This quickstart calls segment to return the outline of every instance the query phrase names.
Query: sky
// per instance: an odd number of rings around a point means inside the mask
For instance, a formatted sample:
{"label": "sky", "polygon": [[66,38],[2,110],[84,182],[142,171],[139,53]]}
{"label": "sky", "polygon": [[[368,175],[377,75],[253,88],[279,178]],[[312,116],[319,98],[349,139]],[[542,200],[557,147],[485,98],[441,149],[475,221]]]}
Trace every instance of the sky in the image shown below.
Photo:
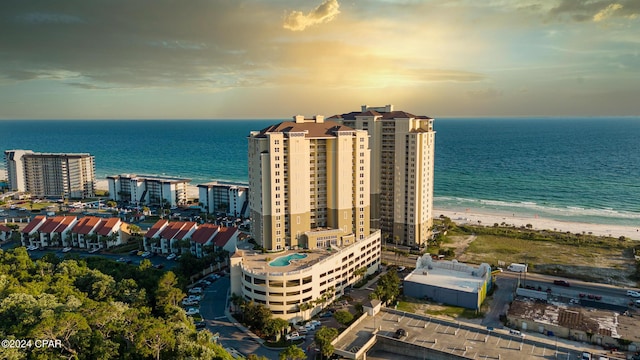
{"label": "sky", "polygon": [[359,110],[361,105],[378,106],[393,104],[397,110],[434,117],[515,116],[640,116],[640,0],[396,0],[267,0],[262,1],[228,0],[2,0],[0,10],[0,119],[287,119],[297,114],[329,116]]}

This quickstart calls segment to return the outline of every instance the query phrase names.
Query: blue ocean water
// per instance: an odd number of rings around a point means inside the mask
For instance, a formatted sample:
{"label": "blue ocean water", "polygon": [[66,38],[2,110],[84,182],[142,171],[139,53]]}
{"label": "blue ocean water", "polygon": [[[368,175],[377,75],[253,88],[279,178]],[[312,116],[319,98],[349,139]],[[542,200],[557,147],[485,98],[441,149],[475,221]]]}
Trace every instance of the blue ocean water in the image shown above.
{"label": "blue ocean water", "polygon": [[[541,216],[563,220],[640,226],[640,118],[537,118],[497,119],[486,118],[464,119],[445,118],[435,120],[436,138],[434,204],[436,208],[459,210],[470,208],[490,212]],[[151,174],[191,178],[193,185],[217,179],[247,182],[247,136],[251,130],[259,130],[280,120],[93,120],[89,121],[71,120],[0,120],[0,150],[29,149],[39,152],[88,152],[96,157],[96,174],[99,178],[122,173]]]}

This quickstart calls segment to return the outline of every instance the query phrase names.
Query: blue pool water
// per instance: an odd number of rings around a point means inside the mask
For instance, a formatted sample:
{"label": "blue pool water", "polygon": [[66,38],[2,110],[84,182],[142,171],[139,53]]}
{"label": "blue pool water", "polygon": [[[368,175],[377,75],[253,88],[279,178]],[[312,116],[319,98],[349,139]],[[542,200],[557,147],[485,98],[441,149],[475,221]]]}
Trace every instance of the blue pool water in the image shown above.
{"label": "blue pool water", "polygon": [[296,260],[303,259],[307,257],[307,254],[305,254],[293,253],[288,255],[279,257],[268,264],[271,266],[278,267],[291,265],[290,264],[291,259],[292,260]]}

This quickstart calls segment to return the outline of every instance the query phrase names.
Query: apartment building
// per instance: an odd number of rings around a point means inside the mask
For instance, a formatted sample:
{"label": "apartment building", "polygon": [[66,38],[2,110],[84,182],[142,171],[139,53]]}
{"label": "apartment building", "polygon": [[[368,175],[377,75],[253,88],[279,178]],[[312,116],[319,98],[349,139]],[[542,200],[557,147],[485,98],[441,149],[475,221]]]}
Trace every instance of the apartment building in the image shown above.
{"label": "apartment building", "polygon": [[393,104],[382,107],[370,107],[363,105],[359,111],[332,116],[328,119],[352,128],[365,130],[370,134],[371,160],[371,213],[372,227],[382,229],[383,237],[390,241],[410,245],[425,244],[431,236],[431,228],[433,224],[433,197],[435,134],[433,127],[433,119],[427,116],[417,116],[404,111],[394,110]]}
{"label": "apartment building", "polygon": [[27,192],[36,197],[72,198],[77,199],[95,197],[95,170],[94,157],[87,153],[36,153],[30,150],[6,150],[5,156],[10,190]]}
{"label": "apartment building", "polygon": [[199,258],[207,255],[207,251],[210,253],[220,250],[235,251],[236,243],[240,233],[237,227],[223,227],[216,225],[207,223],[200,225],[194,222],[188,222],[180,221],[170,222],[165,219],[157,221],[147,232],[144,237],[143,244],[145,250],[155,253],[164,254],[177,254],[190,253]]}
{"label": "apartment building", "polygon": [[[237,251],[231,258],[231,291],[249,300],[267,305],[276,316],[293,322],[308,318],[321,310],[321,302],[329,302],[361,277],[376,270],[379,266],[381,243],[379,230],[370,228],[370,152],[367,132],[330,121],[319,115],[309,119],[299,115],[290,120],[251,133],[248,139],[249,179],[249,200],[252,236],[267,252],[261,253],[248,248]],[[360,274],[359,268],[364,268],[365,272]]]}
{"label": "apartment building", "polygon": [[170,207],[186,204],[188,199],[188,185],[192,179],[147,175],[121,174],[122,175],[107,176],[109,191],[109,195],[112,200],[129,202],[133,204],[160,205],[166,204]]}
{"label": "apartment building", "polygon": [[248,196],[249,190],[247,184],[218,181],[211,182],[197,185],[202,211],[212,214],[217,213],[221,213],[228,216],[249,218],[249,207]]}
{"label": "apartment building", "polygon": [[125,242],[123,229],[126,225],[118,218],[103,218],[88,216],[79,218],[75,216],[59,216],[49,217],[42,215],[38,215],[33,218],[21,232],[21,242],[23,246],[52,247],[70,247],[87,250],[108,248],[119,245]]}

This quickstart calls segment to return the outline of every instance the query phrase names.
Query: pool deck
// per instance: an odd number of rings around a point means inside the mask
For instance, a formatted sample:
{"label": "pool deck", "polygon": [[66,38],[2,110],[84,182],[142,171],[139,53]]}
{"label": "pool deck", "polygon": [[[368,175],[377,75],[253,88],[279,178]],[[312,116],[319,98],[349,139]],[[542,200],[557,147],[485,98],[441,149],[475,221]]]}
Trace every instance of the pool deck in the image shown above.
{"label": "pool deck", "polygon": [[[284,273],[296,271],[307,268],[325,258],[336,253],[336,250],[330,251],[323,249],[306,250],[302,249],[292,250],[287,250],[279,252],[269,253],[263,253],[253,250],[251,246],[238,247],[238,249],[243,252],[243,265],[245,269],[250,269],[255,273]],[[271,266],[268,264],[277,258],[296,253],[306,254],[308,256],[303,259],[292,260],[288,266]]]}

